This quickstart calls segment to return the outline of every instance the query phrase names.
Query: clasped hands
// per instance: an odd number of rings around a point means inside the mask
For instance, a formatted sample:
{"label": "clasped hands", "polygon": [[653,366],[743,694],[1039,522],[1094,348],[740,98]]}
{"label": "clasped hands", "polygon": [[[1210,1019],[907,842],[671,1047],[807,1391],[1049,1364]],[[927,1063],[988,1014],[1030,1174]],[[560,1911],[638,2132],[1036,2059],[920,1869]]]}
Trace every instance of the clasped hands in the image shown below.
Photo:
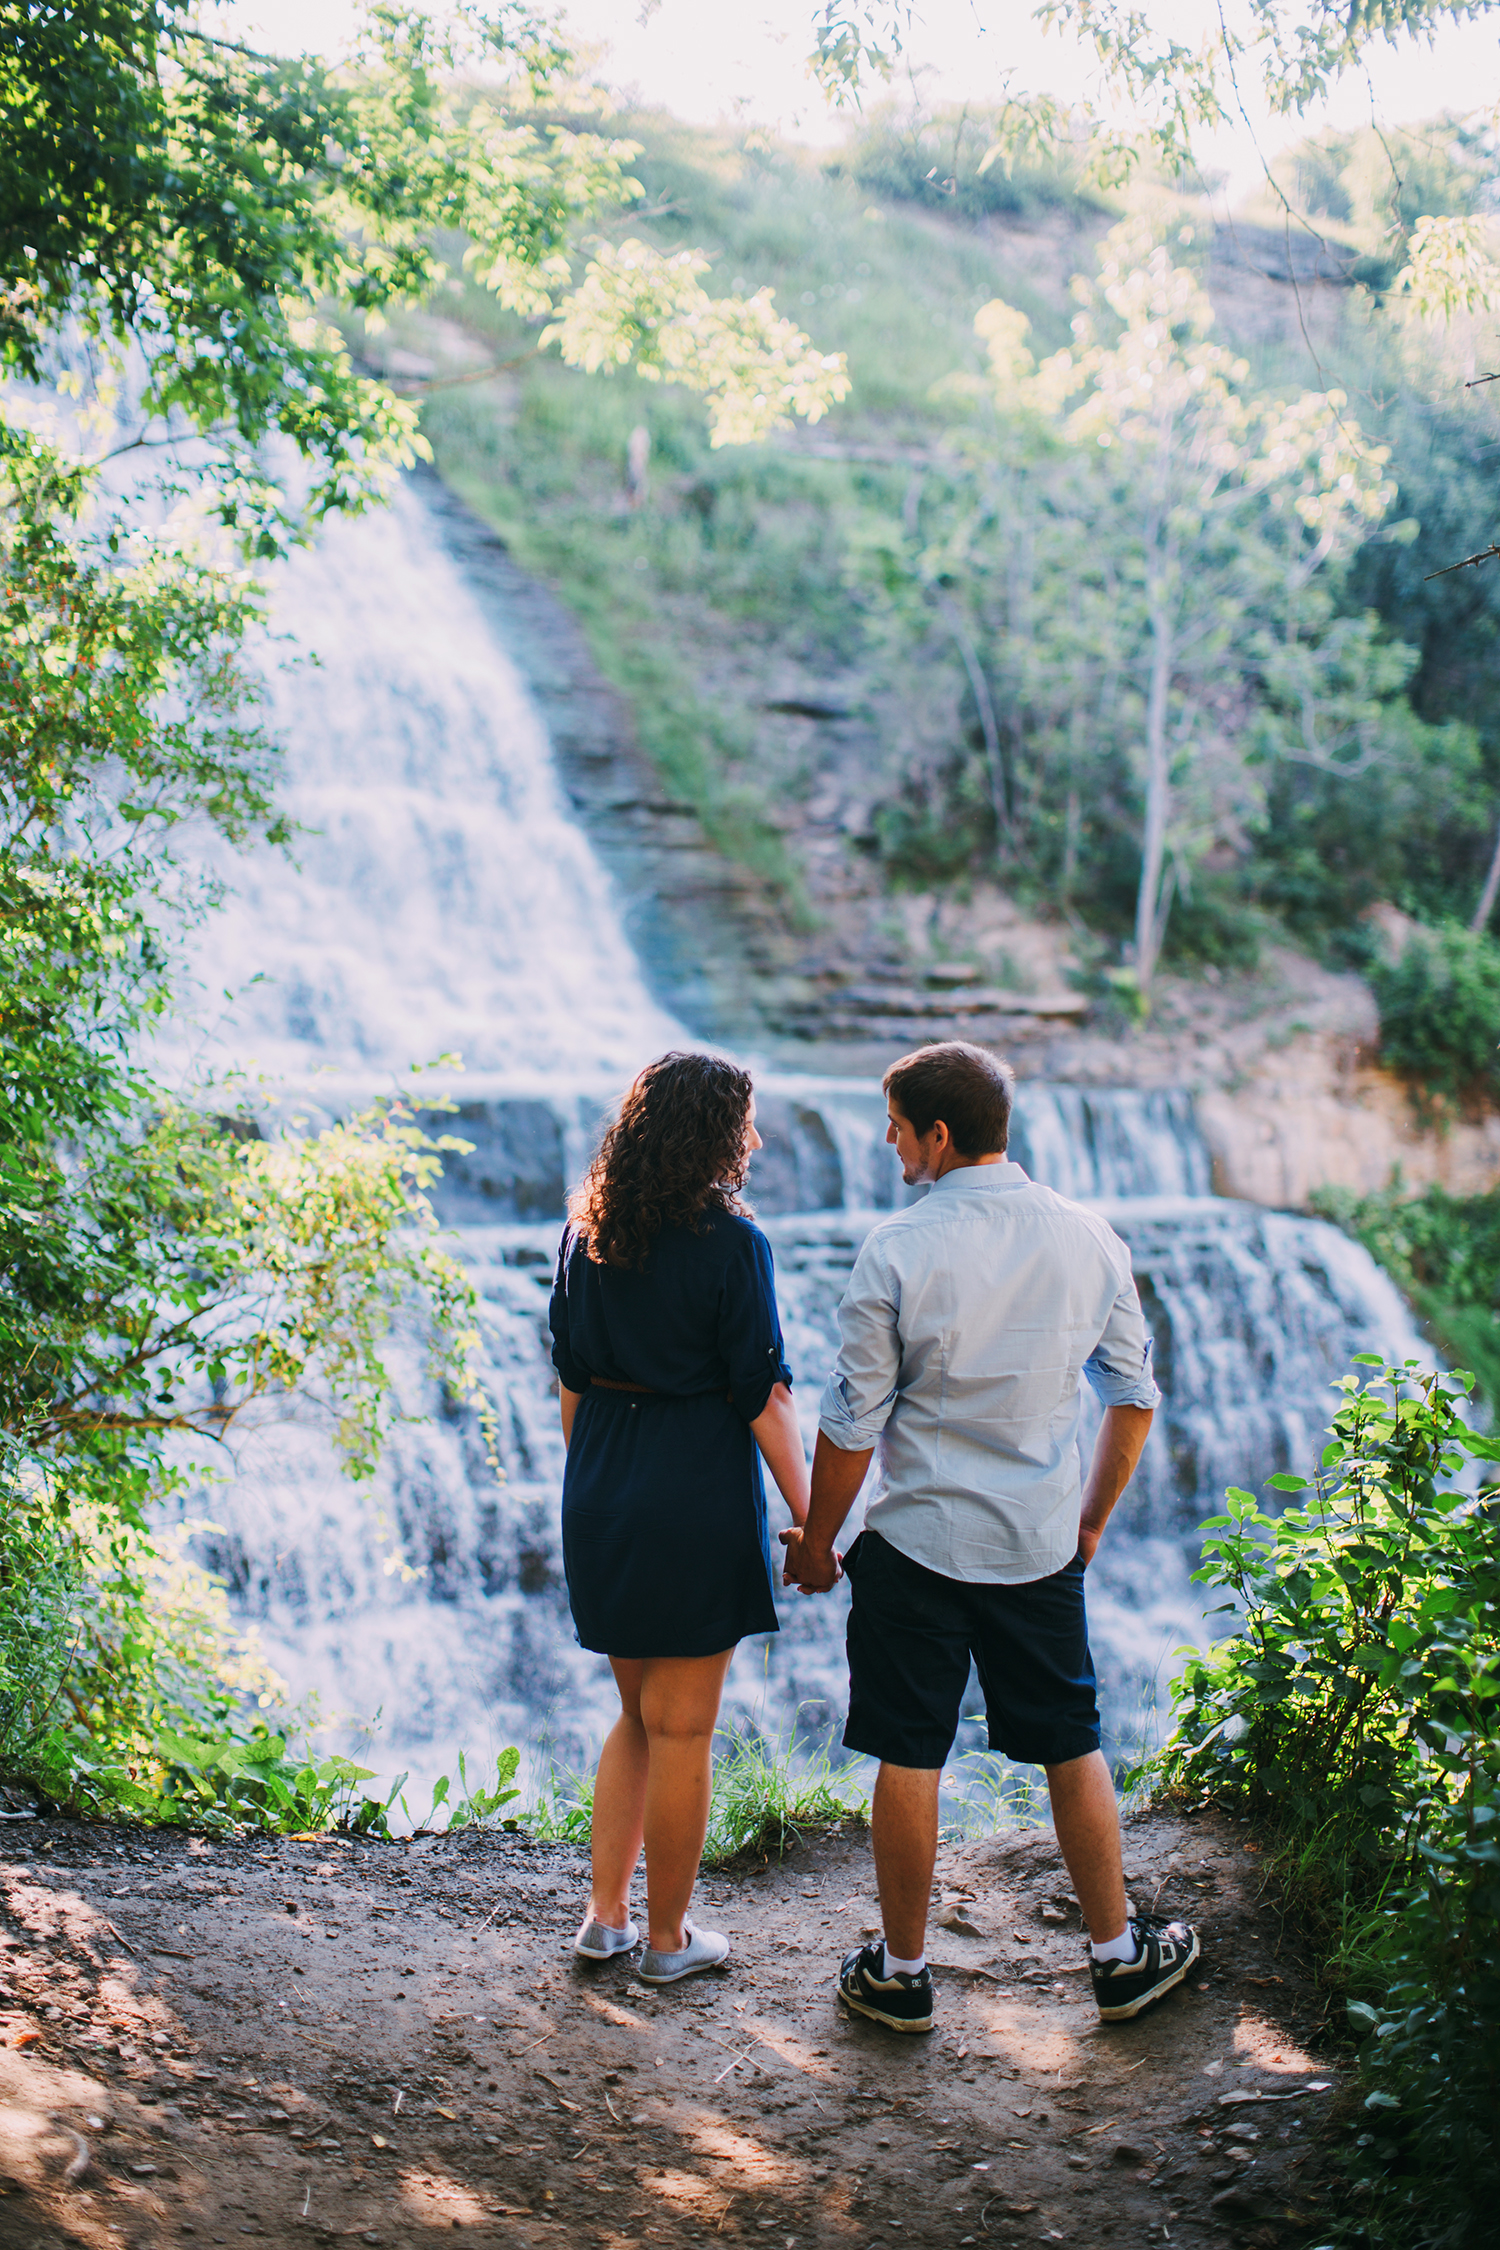
{"label": "clasped hands", "polygon": [[832,1546],[821,1550],[807,1546],[804,1529],[795,1526],[780,1530],[778,1537],[784,1548],[783,1585],[789,1587],[794,1585],[806,1596],[830,1590],[843,1575],[842,1557]]}

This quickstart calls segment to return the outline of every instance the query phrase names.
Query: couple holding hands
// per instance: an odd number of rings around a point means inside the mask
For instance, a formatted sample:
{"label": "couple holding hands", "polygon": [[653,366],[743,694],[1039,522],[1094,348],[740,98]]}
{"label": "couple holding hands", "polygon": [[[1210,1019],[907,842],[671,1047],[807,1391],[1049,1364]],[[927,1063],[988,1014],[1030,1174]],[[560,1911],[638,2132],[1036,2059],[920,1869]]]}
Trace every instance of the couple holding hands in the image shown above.
{"label": "couple holding hands", "polygon": [[[1106,2021],[1134,2017],[1183,1980],[1200,1947],[1188,1926],[1131,1911],[1125,1895],[1117,1808],[1101,1734],[1085,1615],[1084,1571],[1141,1454],[1159,1396],[1127,1248],[1098,1215],[1035,1184],[1005,1154],[1014,1081],[1009,1069],[980,1047],[951,1041],[917,1050],[885,1073],[889,1130],[907,1184],[930,1192],[869,1231],[839,1310],[841,1348],[823,1394],[811,1476],[792,1402],[768,1244],[739,1198],[758,1136],[751,1075],[712,1054],[668,1054],[644,1069],[631,1087],[571,1207],[550,1308],[564,1437],[563,1546],[569,1597],[580,1644],[609,1657],[622,1707],[600,1756],[593,1807],[591,1900],[574,1949],[600,1961],[637,1945],[629,1888],[644,1842],[649,1923],[638,1975],[660,1985],[725,1962],[730,1940],[687,1919],[709,1813],[711,1744],[727,1669],[739,1639],[777,1630],[762,1458],[793,1519],[783,1532],[783,1583],[814,1596],[850,1579],[848,1748],[879,1760],[870,1823],[884,1935],[843,1959],[835,1990],[845,2008],[901,2033],[931,2031],[934,1993],[924,1945],[938,1834],[938,1793],[973,1659],[986,1700],[990,1748],[1045,1769],[1058,1840],[1088,1928],[1094,1996]],[[846,1555],[834,1546],[880,1446],[881,1488]],[[1080,1382],[1087,1377],[1105,1411],[1086,1479],[1079,1458]]]}

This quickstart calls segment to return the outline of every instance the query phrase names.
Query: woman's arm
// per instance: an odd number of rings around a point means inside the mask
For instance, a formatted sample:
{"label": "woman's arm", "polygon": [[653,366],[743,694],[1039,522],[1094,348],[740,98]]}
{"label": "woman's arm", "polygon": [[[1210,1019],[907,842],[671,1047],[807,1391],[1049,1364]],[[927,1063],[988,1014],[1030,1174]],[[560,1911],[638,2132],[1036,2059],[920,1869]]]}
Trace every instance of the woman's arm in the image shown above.
{"label": "woman's arm", "polygon": [[584,1394],[570,1390],[560,1383],[560,1410],[562,1431],[566,1450],[570,1443],[573,1424],[578,1406]]}
{"label": "woman's arm", "polygon": [[808,1470],[802,1438],[788,1384],[777,1382],[763,1411],[749,1426],[797,1527],[805,1522],[809,1500]]}

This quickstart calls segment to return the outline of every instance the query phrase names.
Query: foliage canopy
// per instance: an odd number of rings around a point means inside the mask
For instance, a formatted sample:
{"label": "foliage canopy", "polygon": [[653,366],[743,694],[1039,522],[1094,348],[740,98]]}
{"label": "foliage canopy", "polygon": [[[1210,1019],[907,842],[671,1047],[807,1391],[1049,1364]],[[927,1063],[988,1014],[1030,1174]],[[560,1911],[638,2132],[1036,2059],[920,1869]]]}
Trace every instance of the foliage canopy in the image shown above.
{"label": "foliage canopy", "polygon": [[[464,5],[440,21],[413,7],[372,4],[348,64],[273,57],[206,33],[185,0],[72,0],[70,5],[9,10],[0,44],[0,101],[8,120],[0,167],[0,362],[34,381],[53,371],[49,343],[72,328],[116,362],[121,444],[164,446],[185,427],[207,440],[223,519],[268,552],[287,513],[282,479],[262,454],[268,434],[290,441],[308,467],[307,514],[361,504],[419,445],[416,404],[356,368],[322,308],[338,304],[376,326],[394,306],[428,298],[448,272],[437,238],[460,230],[468,263],[502,305],[548,328],[569,358],[626,361],[649,335],[665,344],[674,378],[704,390],[737,430],[762,435],[792,410],[815,418],[847,388],[841,365],[766,310],[724,306],[709,337],[693,275],[599,249],[575,287],[580,230],[626,207],[640,192],[624,168],[634,146],[557,114],[600,106],[572,83],[572,58],[544,14],[516,0],[488,15]],[[207,468],[200,443],[189,474],[201,482]]]}
{"label": "foliage canopy", "polygon": [[[1380,523],[1394,494],[1386,450],[1368,442],[1340,392],[1283,395],[1252,388],[1247,361],[1213,335],[1214,313],[1198,276],[1179,256],[1191,233],[1133,217],[1100,242],[1098,281],[1078,278],[1072,345],[1035,364],[1025,315],[995,299],[973,321],[989,363],[983,377],[956,372],[939,391],[967,419],[956,433],[969,472],[934,474],[901,524],[863,542],[860,574],[881,604],[916,617],[924,605],[958,645],[980,718],[1000,855],[1012,865],[1040,864],[1068,892],[1077,881],[1086,791],[1091,831],[1116,820],[1129,830],[1137,866],[1134,968],[1141,991],[1149,989],[1176,896],[1191,901],[1199,865],[1243,832],[1263,801],[1266,774],[1293,762],[1347,779],[1406,755],[1412,729],[1401,695],[1417,654],[1387,641],[1374,618],[1338,614],[1338,569]],[[1060,800],[1070,806],[1060,869],[1046,827]],[[1113,804],[1096,790],[1100,768],[1111,769]]]}

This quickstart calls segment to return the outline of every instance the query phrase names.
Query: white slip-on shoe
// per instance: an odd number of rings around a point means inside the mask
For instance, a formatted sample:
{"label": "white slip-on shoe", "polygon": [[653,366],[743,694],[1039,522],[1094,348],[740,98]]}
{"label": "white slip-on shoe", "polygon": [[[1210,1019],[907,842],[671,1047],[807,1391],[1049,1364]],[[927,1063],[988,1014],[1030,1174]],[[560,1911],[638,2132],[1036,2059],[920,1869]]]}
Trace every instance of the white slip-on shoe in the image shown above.
{"label": "white slip-on shoe", "polygon": [[688,1938],[688,1945],[679,1951],[659,1952],[649,1946],[644,1950],[637,1972],[642,1981],[654,1985],[665,1984],[700,1971],[721,1966],[727,1959],[731,1949],[728,1937],[719,1932],[698,1929],[685,1920],[684,1928]]}
{"label": "white slip-on shoe", "polygon": [[615,1929],[590,1916],[585,1921],[574,1941],[574,1951],[579,1957],[594,1961],[603,1961],[632,1949],[639,1940],[639,1929],[633,1921],[628,1921],[624,1930]]}

